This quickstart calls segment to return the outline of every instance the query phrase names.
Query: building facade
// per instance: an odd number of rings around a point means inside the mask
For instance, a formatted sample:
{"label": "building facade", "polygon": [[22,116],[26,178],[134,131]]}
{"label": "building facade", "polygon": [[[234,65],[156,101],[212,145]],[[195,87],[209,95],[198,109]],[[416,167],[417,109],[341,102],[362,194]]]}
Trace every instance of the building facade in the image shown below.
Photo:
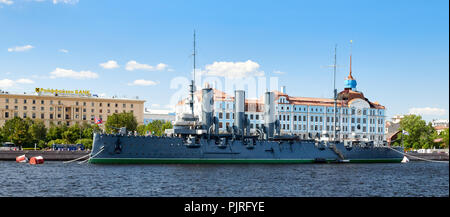
{"label": "building facade", "polygon": [[[333,139],[334,122],[336,122],[336,136],[342,140],[358,138],[372,141],[376,144],[381,144],[386,140],[385,131],[385,107],[376,102],[372,102],[365,98],[362,92],[356,90],[356,81],[352,76],[350,66],[350,73],[345,82],[344,90],[337,95],[336,108],[336,116],[335,114],[334,99],[324,98],[297,97],[286,94],[286,88],[282,86],[281,91],[274,91],[275,95],[275,115],[280,124],[280,133],[286,135],[297,135],[304,139],[313,138],[326,133]],[[214,89],[214,113],[219,121],[219,132],[226,132],[229,127],[233,126],[234,120],[234,96],[229,95],[221,91]],[[246,116],[249,120],[251,131],[254,133],[264,125],[264,103],[262,97],[258,99],[246,99],[245,108]],[[201,114],[201,91],[196,91],[194,99],[194,114]],[[184,112],[190,112],[188,98],[178,103],[176,113],[180,114]]]}
{"label": "building facade", "polygon": [[6,121],[15,117],[37,119],[43,120],[44,124],[49,127],[50,123],[59,124],[65,124],[69,126],[79,123],[80,124],[84,122],[94,124],[95,118],[104,120],[103,122],[107,121],[107,117],[115,113],[132,112],[139,124],[143,124],[143,113],[145,100],[110,98],[101,98],[93,96],[83,96],[71,95],[64,96],[56,94],[43,94],[39,93],[33,94],[11,94],[7,92],[0,92],[0,126],[2,126]]}

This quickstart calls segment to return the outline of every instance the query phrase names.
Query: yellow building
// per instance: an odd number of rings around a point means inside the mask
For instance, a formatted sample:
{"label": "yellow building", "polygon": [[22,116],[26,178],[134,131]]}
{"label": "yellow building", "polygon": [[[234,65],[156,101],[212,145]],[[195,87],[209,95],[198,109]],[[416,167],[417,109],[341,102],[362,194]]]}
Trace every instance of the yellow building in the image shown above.
{"label": "yellow building", "polygon": [[144,100],[132,99],[108,98],[104,98],[93,96],[87,91],[75,91],[45,90],[41,88],[36,88],[36,93],[32,94],[11,94],[4,91],[0,92],[0,126],[3,126],[6,121],[15,117],[37,119],[42,119],[48,128],[50,123],[59,124],[65,124],[70,126],[76,123],[82,124],[84,122],[95,124],[94,119],[98,118],[106,122],[108,116],[115,113],[132,112],[136,118],[138,124],[143,124]]}

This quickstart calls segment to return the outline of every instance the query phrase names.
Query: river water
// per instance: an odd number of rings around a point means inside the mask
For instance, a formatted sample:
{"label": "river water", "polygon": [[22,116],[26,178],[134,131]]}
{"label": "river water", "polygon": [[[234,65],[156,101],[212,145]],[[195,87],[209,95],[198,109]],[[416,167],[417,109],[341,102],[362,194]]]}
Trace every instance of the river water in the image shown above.
{"label": "river water", "polygon": [[201,197],[205,196],[212,197],[327,197],[412,197],[449,196],[449,164],[425,162],[361,164],[302,164],[268,165],[261,164],[245,165],[108,165],[80,164],[76,163],[64,164],[60,161],[48,161],[41,165],[34,165],[24,164],[8,161],[0,161],[0,197],[21,197],[36,196],[51,197],[55,196],[70,197],[78,196],[87,197],[157,197],[162,196],[171,197],[188,196]]}

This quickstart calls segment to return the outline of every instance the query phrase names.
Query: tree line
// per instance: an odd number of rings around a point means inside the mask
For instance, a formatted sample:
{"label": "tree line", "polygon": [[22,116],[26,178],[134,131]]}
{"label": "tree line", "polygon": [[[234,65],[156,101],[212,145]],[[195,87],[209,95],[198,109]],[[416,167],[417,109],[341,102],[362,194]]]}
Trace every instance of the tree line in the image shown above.
{"label": "tree line", "polygon": [[91,149],[92,145],[93,133],[103,131],[107,133],[117,133],[121,127],[126,127],[128,131],[136,131],[140,135],[147,135],[147,132],[160,136],[163,135],[165,129],[173,128],[171,122],[165,122],[156,120],[146,125],[138,125],[137,121],[132,112],[122,112],[124,113],[113,114],[109,116],[103,128],[101,128],[96,124],[91,124],[84,122],[80,124],[76,123],[72,126],[68,126],[65,124],[59,124],[57,125],[51,122],[49,127],[47,128],[42,120],[39,119],[33,120],[28,117],[24,119],[19,117],[15,117],[6,121],[4,125],[0,129],[0,142],[11,142],[23,148],[32,148],[36,145],[39,149],[51,148],[53,144],[82,144],[87,148]]}
{"label": "tree line", "polygon": [[[439,135],[430,122],[427,124],[425,120],[423,120],[421,116],[417,115],[405,115],[403,119],[401,119],[399,128],[400,132],[397,137],[397,139],[391,143],[395,146],[403,146],[408,149],[419,149],[442,148],[449,148],[449,130],[448,128],[442,131]],[[440,138],[443,140],[439,142],[435,142],[435,140]]]}

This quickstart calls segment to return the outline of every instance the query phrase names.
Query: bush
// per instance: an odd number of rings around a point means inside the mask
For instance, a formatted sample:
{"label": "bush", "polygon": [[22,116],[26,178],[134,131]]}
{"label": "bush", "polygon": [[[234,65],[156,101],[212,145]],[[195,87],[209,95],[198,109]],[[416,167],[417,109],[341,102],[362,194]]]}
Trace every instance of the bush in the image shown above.
{"label": "bush", "polygon": [[84,138],[86,139],[80,139],[76,140],[76,144],[83,144],[86,150],[87,149],[92,149],[93,140],[88,138]]}

